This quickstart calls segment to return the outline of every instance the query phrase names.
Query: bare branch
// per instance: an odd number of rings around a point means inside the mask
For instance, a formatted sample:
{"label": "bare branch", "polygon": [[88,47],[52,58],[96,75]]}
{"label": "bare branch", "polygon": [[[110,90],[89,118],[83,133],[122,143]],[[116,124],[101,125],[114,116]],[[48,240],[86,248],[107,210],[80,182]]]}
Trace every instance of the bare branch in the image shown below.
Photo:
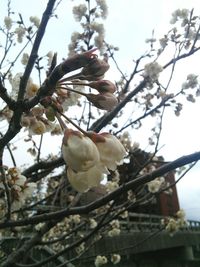
{"label": "bare branch", "polygon": [[44,11],[40,25],[37,32],[35,40],[33,44],[32,50],[30,54],[30,56],[23,75],[21,79],[20,84],[18,96],[18,101],[23,99],[25,92],[26,86],[30,75],[33,68],[38,55],[38,51],[42,40],[43,39],[46,28],[54,7],[56,0],[49,0],[45,11]]}
{"label": "bare branch", "polygon": [[151,181],[156,178],[162,176],[168,172],[176,169],[185,165],[200,160],[200,152],[195,152],[195,153],[184,156],[177,159],[171,162],[165,164],[157,169],[151,173],[141,176],[124,184],[114,191],[85,206],[69,208],[59,211],[47,214],[37,215],[31,218],[24,219],[16,221],[9,221],[0,223],[0,229],[15,226],[21,226],[31,224],[38,224],[36,223],[47,221],[55,218],[59,219],[69,215],[76,214],[87,214],[114,199],[118,197],[123,193],[131,189],[133,190],[139,186]]}

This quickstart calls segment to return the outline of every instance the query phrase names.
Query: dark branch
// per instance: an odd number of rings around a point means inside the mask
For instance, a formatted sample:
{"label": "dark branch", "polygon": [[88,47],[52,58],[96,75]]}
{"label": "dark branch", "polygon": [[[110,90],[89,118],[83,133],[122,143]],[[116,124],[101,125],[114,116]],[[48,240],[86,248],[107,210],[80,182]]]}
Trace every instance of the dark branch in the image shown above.
{"label": "dark branch", "polygon": [[49,0],[45,11],[44,11],[40,25],[34,42],[33,45],[31,53],[23,75],[20,82],[19,92],[18,96],[18,100],[23,100],[23,99],[25,92],[26,87],[28,80],[33,68],[38,55],[38,51],[42,40],[44,36],[47,25],[50,17],[52,13],[53,8],[56,1],[57,0]]}
{"label": "dark branch", "polygon": [[68,208],[64,209],[60,211],[54,212],[47,214],[37,215],[31,218],[24,219],[16,221],[9,221],[0,223],[0,229],[10,227],[17,226],[21,226],[31,224],[36,224],[40,222],[48,221],[55,218],[59,219],[69,215],[76,214],[87,214],[92,211],[106,204],[110,201],[114,199],[119,197],[122,193],[126,192],[131,189],[134,190],[139,186],[151,181],[156,178],[162,176],[170,171],[175,170],[175,169],[199,160],[200,158],[200,152],[195,152],[197,153],[190,154],[179,158],[160,167],[151,173],[141,176],[124,184],[114,191],[100,198],[99,199],[84,206]]}

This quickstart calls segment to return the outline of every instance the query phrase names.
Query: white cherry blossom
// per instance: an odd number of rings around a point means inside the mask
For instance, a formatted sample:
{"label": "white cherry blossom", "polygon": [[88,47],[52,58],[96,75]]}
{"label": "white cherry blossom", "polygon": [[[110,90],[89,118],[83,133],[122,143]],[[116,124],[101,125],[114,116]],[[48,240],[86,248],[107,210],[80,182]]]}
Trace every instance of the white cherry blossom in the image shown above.
{"label": "white cherry blossom", "polygon": [[118,254],[112,254],[111,257],[111,262],[114,264],[116,264],[120,262],[121,258],[122,257]]}
{"label": "white cherry blossom", "polygon": [[107,263],[108,261],[106,257],[104,256],[98,255],[95,260],[95,267],[99,267]]}
{"label": "white cherry blossom", "polygon": [[85,136],[78,131],[75,131],[70,129],[66,129],[64,135],[62,147],[62,151],[63,157],[67,165],[75,172],[86,171],[93,167],[98,163],[100,158],[99,155],[98,149],[89,137]]}
{"label": "white cherry blossom", "polygon": [[99,185],[103,179],[103,174],[101,168],[99,168],[95,166],[91,167],[91,168],[84,172],[75,172],[70,168],[69,167],[67,171],[68,179],[72,187],[79,192],[87,192],[90,188],[94,187],[99,186]]}
{"label": "white cherry blossom", "polygon": [[109,169],[114,171],[117,167],[117,165],[121,165],[123,162],[123,158],[125,157],[126,153],[126,151],[124,147],[118,139],[113,135],[109,133],[103,133],[101,134],[93,134],[93,140],[95,143],[98,149],[100,155],[100,159],[101,163],[107,167]]}

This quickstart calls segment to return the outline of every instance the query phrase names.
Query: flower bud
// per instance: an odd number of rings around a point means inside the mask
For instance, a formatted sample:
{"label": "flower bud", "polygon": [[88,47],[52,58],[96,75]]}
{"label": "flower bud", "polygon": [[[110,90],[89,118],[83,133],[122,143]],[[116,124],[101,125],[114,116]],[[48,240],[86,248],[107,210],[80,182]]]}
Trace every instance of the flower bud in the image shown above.
{"label": "flower bud", "polygon": [[66,163],[73,171],[77,172],[86,171],[90,168],[96,165],[99,161],[99,153],[97,148],[90,138],[80,133],[82,132],[71,130],[73,129],[66,129],[64,134],[62,147],[62,151],[63,157]]}
{"label": "flower bud", "polygon": [[94,81],[89,83],[89,86],[97,90],[98,90],[99,93],[107,93],[105,92],[114,93],[116,91],[116,87],[111,81],[107,80],[97,80],[99,81]]}
{"label": "flower bud", "polygon": [[45,109],[45,114],[48,120],[53,121],[55,121],[55,117],[56,113],[55,109],[54,109],[50,106]]}
{"label": "flower bud", "polygon": [[89,102],[90,101],[96,107],[100,109],[106,110],[110,111],[111,110],[118,104],[118,100],[113,94],[109,93],[103,93],[101,94],[87,94],[87,96],[86,96]]}
{"label": "flower bud", "polygon": [[[93,53],[97,50],[99,49],[95,48],[80,54],[76,54],[66,59],[63,63],[63,64],[62,68],[64,72],[69,73],[71,71],[76,70],[82,67],[84,67],[88,65],[90,61],[93,61],[93,58],[97,56]],[[61,76],[60,78],[62,78]]]}
{"label": "flower bud", "polygon": [[121,143],[116,137],[109,133],[103,133],[99,134],[92,132],[93,133],[88,132],[88,135],[96,145],[98,149],[100,156],[100,160],[103,165],[109,169],[114,171],[117,167],[117,165],[121,165],[126,154],[126,151],[124,147]]}
{"label": "flower bud", "polygon": [[84,76],[86,80],[98,80],[102,78],[107,70],[108,70],[110,66],[109,65],[106,61],[98,59],[97,57],[94,57],[82,70],[81,74]]}
{"label": "flower bud", "polygon": [[93,167],[83,172],[75,172],[70,168],[69,167],[67,171],[68,179],[72,187],[79,192],[85,192],[89,190],[90,188],[94,187],[99,186],[99,185],[103,178],[103,174],[100,168],[97,167],[99,166],[93,166]]}

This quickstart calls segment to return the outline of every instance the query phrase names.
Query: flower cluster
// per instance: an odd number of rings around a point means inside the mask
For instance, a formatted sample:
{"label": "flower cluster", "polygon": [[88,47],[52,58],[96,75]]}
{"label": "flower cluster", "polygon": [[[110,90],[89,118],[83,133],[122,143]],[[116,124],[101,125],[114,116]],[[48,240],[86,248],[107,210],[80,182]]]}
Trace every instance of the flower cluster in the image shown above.
{"label": "flower cluster", "polygon": [[120,175],[117,169],[116,170],[112,172],[109,176],[109,181],[107,181],[106,185],[105,183],[105,188],[108,193],[109,193],[117,189],[119,186],[120,179]]}
{"label": "flower cluster", "polygon": [[[16,100],[18,93],[18,91],[20,83],[21,77],[24,75],[20,72],[13,77],[10,77],[9,80],[10,83],[12,88],[11,95],[11,97],[15,99]],[[26,89],[26,93],[25,97],[27,98],[31,98],[31,97],[35,96],[39,88],[39,86],[33,82],[32,78],[29,78],[27,84]],[[26,65],[29,57],[27,53],[26,55],[24,52],[22,59],[23,64]]]}
{"label": "flower cluster", "polygon": [[194,89],[196,89],[196,96],[197,98],[200,94],[200,89],[198,79],[198,75],[193,74],[189,74],[188,76],[187,74],[187,78],[186,80],[182,85],[182,91],[185,96],[186,96],[186,100],[190,102],[194,103],[196,102],[195,98]]}
{"label": "flower cluster", "polygon": [[[96,0],[96,2],[95,6],[88,8],[85,4],[81,4],[73,7],[73,14],[76,21],[81,22],[81,25],[83,29],[83,33],[76,32],[72,33],[71,40],[71,42],[68,47],[69,47],[69,55],[73,55],[80,50],[83,51],[85,50],[84,46],[88,41],[88,39],[93,39],[94,44],[99,50],[102,55],[105,53],[106,48],[104,43],[105,35],[104,25],[97,20],[105,19],[107,16],[108,10],[107,5],[105,0]],[[90,17],[90,23],[88,23],[88,17]],[[90,34],[88,36],[88,32],[89,30]]]}
{"label": "flower cluster", "polygon": [[143,72],[144,77],[146,77],[152,81],[153,82],[157,80],[158,80],[160,72],[162,72],[163,69],[161,65],[160,65],[156,62],[152,62],[147,64],[144,66],[144,74]]}
{"label": "flower cluster", "polygon": [[[50,231],[44,235],[43,240],[45,242],[46,242],[58,239],[59,241],[58,242],[52,243],[51,248],[55,251],[57,252],[63,249],[68,245],[66,241],[67,240],[62,237],[64,236],[68,236],[68,235],[73,228],[75,225],[75,227],[81,224],[81,219],[80,215],[69,215],[71,216],[65,218],[50,229]],[[85,248],[85,245],[83,241],[76,249],[76,253],[79,254],[83,252]],[[44,224],[40,223],[35,226],[35,228],[38,232]],[[81,237],[80,232],[78,235]],[[60,240],[59,239],[62,238],[62,241]],[[76,236],[77,238],[77,234],[76,232]]]}
{"label": "flower cluster", "polygon": [[[111,81],[103,79],[105,73],[109,68],[109,64],[104,60],[98,59],[94,54],[91,61],[91,62],[84,67],[83,68],[80,73],[71,76],[63,79],[59,80],[56,87],[56,93],[58,97],[56,99],[62,106],[65,111],[70,105],[74,105],[77,101],[80,96],[85,96],[93,105],[99,109],[107,110],[110,111],[118,104],[118,100],[114,94],[116,90],[116,86]],[[83,90],[85,86],[89,87],[98,91],[98,94],[90,93],[84,93]],[[90,82],[83,82],[83,80],[88,81]],[[73,85],[72,89],[69,85]]]}
{"label": "flower cluster", "polygon": [[[27,178],[20,173],[20,170],[14,167],[15,168],[10,168],[6,173],[6,180],[5,182],[9,188],[11,193],[11,206],[12,210],[17,210],[21,208],[25,203],[27,199],[33,196],[33,192],[34,192],[36,188],[36,184],[31,182],[27,182]],[[0,188],[4,190],[5,190],[5,184],[2,182],[0,182]]]}
{"label": "flower cluster", "polygon": [[88,132],[87,135],[82,134],[81,132],[70,129],[66,129],[64,135],[62,147],[62,151],[63,157],[68,167],[67,172],[69,181],[76,190],[80,192],[84,192],[88,190],[92,187],[98,186],[102,180],[104,174],[108,174],[110,170],[115,170],[123,161],[123,159],[126,154],[124,147],[116,137],[108,133],[104,133],[100,134]]}
{"label": "flower cluster", "polygon": [[[98,17],[100,16],[101,17],[104,19],[107,17],[108,12],[108,8],[105,0],[96,0],[97,6],[99,9],[99,10],[98,9],[95,15]],[[99,13],[97,12],[99,11]]]}
{"label": "flower cluster", "polygon": [[10,16],[6,16],[4,19],[4,23],[6,27],[7,30],[10,30],[12,26],[13,21],[12,20]]}
{"label": "flower cluster", "polygon": [[191,74],[187,75],[186,83],[185,81],[182,85],[182,89],[184,90],[185,89],[193,88],[192,89],[196,87],[197,87],[198,83],[198,75],[192,74]]}
{"label": "flower cluster", "polygon": [[32,16],[29,18],[30,22],[32,22],[35,27],[38,28],[39,28],[40,23],[40,19],[36,16]]}
{"label": "flower cluster", "polygon": [[73,8],[73,12],[74,16],[77,21],[81,21],[83,17],[84,17],[87,10],[87,6],[85,4],[81,4],[77,6],[74,6]]}
{"label": "flower cluster", "polygon": [[36,106],[30,110],[31,111],[24,114],[23,115],[21,119],[21,124],[22,126],[27,128],[30,136],[35,135],[39,135],[43,134],[47,132],[51,132],[53,136],[54,135],[57,134],[61,134],[61,128],[57,124],[53,123],[48,119],[45,117],[43,116],[46,115],[46,110],[44,107],[40,106]]}
{"label": "flower cluster", "polygon": [[26,29],[20,25],[18,25],[20,26],[15,29],[15,33],[17,37],[17,41],[20,43],[24,42],[23,41],[23,39],[26,33]]}
{"label": "flower cluster", "polygon": [[176,43],[180,43],[184,44],[184,49],[189,49],[192,45],[194,43],[200,38],[199,35],[199,31],[198,27],[199,21],[199,17],[194,14],[193,10],[185,9],[176,9],[172,14],[171,24],[180,24],[180,28],[178,31],[176,27],[174,27],[173,32],[170,36],[171,41]]}
{"label": "flower cluster", "polygon": [[95,260],[95,264],[94,262],[95,266],[95,267],[99,267],[106,264],[108,261],[106,257],[107,256],[104,256],[98,255]]}
{"label": "flower cluster", "polygon": [[186,217],[185,219],[186,214],[185,216],[185,211],[183,209],[179,209],[181,210],[177,211],[176,216],[175,218],[168,218],[162,219],[161,224],[164,225],[165,225],[165,230],[169,232],[171,236],[181,228],[186,226],[187,224]]}
{"label": "flower cluster", "polygon": [[[26,36],[26,32],[30,40],[31,35],[33,32],[32,30],[33,26],[37,28],[38,28],[40,24],[40,20],[39,18],[35,16],[31,16],[29,19],[29,21],[33,24],[28,27],[25,27],[24,23],[21,17],[20,18],[17,22],[10,16],[14,14],[10,13],[9,16],[5,16],[4,19],[4,24],[7,31],[11,31],[12,29],[12,35],[14,34],[16,38],[18,43],[22,43],[25,36]],[[14,24],[15,26],[17,23],[17,27],[14,28]]]}
{"label": "flower cluster", "polygon": [[[57,124],[52,123],[52,121],[47,116],[49,111],[50,110],[43,107],[43,106],[39,104],[30,110],[29,112],[23,113],[21,120],[21,125],[29,130],[29,135],[39,135],[43,134],[47,132],[52,132],[52,134],[61,134],[61,131],[60,126],[59,128]],[[12,89],[11,93],[11,97],[16,100],[17,98],[19,86],[20,84],[20,80],[22,76],[22,73],[17,73],[13,78],[12,75],[9,79]],[[39,90],[39,86],[35,83],[33,82],[32,78],[29,78],[27,83],[25,97],[28,99],[35,96]],[[9,121],[13,113],[13,112],[6,107],[2,112],[1,116]],[[29,55],[24,53],[22,59],[23,64],[26,64],[29,56],[27,56]]]}
{"label": "flower cluster", "polygon": [[121,231],[120,228],[120,224],[118,220],[114,220],[110,222],[111,227],[112,229],[108,231],[108,236],[111,237],[117,236],[119,235]]}
{"label": "flower cluster", "polygon": [[157,193],[162,187],[165,183],[165,179],[164,177],[160,177],[158,178],[157,178],[147,183],[148,189],[149,192],[153,193]]}
{"label": "flower cluster", "polygon": [[[108,260],[106,256],[98,255],[95,260],[95,267],[99,267],[108,263]],[[110,260],[114,265],[118,264],[121,260],[121,256],[118,254],[112,254],[110,258]]]}
{"label": "flower cluster", "polygon": [[188,20],[189,13],[190,13],[188,9],[179,9],[175,10],[172,14],[172,18],[170,22],[171,24],[175,24],[178,20],[182,20],[182,26],[185,26],[185,24]]}

